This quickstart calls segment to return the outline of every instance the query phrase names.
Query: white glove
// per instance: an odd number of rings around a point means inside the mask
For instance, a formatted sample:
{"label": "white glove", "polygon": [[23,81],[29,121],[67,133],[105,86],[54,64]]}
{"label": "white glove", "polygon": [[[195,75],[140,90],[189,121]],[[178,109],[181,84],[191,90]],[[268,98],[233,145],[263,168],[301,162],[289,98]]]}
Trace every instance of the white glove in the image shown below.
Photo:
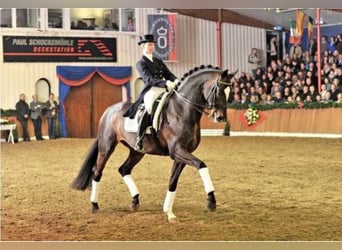
{"label": "white glove", "polygon": [[170,93],[176,86],[176,83],[172,81],[168,80],[166,82],[167,89]]}

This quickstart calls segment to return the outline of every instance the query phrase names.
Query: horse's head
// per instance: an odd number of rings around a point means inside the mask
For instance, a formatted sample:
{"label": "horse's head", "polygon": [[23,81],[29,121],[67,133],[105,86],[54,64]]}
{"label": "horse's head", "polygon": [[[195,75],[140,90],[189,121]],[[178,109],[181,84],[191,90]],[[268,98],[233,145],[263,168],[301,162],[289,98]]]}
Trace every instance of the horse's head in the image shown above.
{"label": "horse's head", "polygon": [[226,111],[227,105],[227,96],[225,91],[228,86],[231,86],[231,80],[235,75],[238,71],[239,70],[237,70],[232,73],[228,73],[228,70],[224,70],[218,78],[217,78],[215,83],[213,83],[207,93],[206,99],[208,104],[208,107],[211,111],[211,116],[215,122],[226,122],[227,120],[227,115]]}

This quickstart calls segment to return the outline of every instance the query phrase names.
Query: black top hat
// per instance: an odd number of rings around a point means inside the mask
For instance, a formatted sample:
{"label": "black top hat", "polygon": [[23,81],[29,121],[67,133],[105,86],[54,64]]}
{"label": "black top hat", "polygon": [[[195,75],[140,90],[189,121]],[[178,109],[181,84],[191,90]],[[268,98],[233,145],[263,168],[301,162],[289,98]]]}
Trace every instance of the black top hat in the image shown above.
{"label": "black top hat", "polygon": [[141,44],[150,42],[155,43],[153,34],[145,34],[147,35],[140,36],[140,42],[139,40],[138,45],[142,45]]}

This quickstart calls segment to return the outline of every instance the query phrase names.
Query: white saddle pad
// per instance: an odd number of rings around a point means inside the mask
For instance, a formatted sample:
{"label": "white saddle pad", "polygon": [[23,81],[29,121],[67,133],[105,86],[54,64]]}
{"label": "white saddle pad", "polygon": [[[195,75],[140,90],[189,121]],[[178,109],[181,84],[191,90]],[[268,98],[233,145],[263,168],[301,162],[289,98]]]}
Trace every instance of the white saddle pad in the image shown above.
{"label": "white saddle pad", "polygon": [[[139,132],[138,131],[138,120],[143,111],[142,110],[138,110],[134,118],[132,119],[128,117],[124,117],[124,127],[125,131],[135,133]],[[148,126],[150,127],[147,127],[145,134],[150,134],[150,129],[148,129],[152,126]]]}
{"label": "white saddle pad", "polygon": [[[161,119],[160,115],[163,107],[165,103],[167,97],[169,93],[164,91],[161,91],[162,88],[154,87],[152,87],[152,91],[150,91],[145,94],[144,99],[145,109],[147,110],[148,114],[152,114],[152,110],[153,104],[160,95],[160,94],[164,93],[160,100],[158,101],[158,105],[153,118],[152,127],[158,132],[161,121],[160,119]],[[135,134],[138,130],[138,121],[143,112],[143,110],[138,110],[134,118],[132,119],[128,117],[124,117],[124,129],[129,132],[134,132]],[[150,128],[151,126],[149,126],[146,131],[146,134],[150,134]]]}

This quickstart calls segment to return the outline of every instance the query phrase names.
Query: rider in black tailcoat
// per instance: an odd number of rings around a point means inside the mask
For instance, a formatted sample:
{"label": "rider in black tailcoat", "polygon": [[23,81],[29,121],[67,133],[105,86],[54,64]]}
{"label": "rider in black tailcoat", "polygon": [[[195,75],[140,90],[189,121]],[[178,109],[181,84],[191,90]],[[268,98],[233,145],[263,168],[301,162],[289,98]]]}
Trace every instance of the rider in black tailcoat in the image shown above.
{"label": "rider in black tailcoat", "polygon": [[[138,71],[144,82],[144,87],[138,98],[124,114],[123,116],[126,117],[134,118],[140,104],[143,103],[144,95],[153,87],[158,87],[165,88],[165,91],[170,91],[175,88],[178,81],[177,77],[171,72],[163,61],[153,55],[155,47],[155,43],[154,38],[152,34],[148,34],[140,37],[138,44],[142,46],[143,50],[143,55],[141,59],[137,62],[136,66]],[[149,124],[149,116],[145,115],[140,123],[137,141],[136,150],[141,151],[142,149],[142,142],[146,128]]]}

